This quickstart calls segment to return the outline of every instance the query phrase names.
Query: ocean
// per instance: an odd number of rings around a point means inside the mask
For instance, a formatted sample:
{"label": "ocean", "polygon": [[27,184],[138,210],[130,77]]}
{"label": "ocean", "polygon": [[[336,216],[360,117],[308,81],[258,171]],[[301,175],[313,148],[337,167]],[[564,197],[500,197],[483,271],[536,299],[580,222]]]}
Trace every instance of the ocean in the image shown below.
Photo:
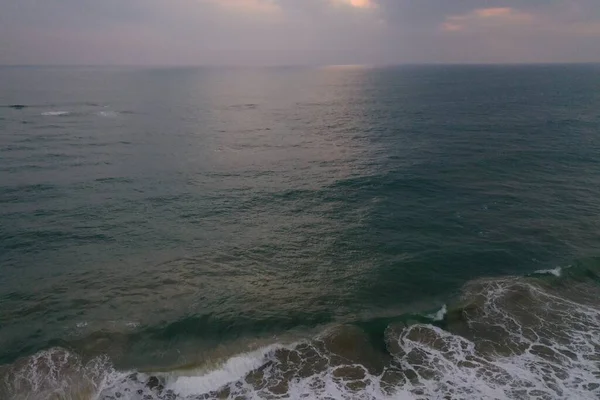
{"label": "ocean", "polygon": [[600,390],[600,65],[448,66],[220,68],[0,67],[0,399],[161,399],[598,399]]}

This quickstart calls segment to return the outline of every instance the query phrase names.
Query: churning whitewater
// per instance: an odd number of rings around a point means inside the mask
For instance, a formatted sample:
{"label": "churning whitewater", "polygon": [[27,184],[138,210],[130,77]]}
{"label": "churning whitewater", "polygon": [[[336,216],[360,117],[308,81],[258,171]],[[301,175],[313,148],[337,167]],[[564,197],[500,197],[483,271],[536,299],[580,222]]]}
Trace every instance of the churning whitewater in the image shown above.
{"label": "churning whitewater", "polygon": [[482,279],[470,282],[464,287],[458,304],[429,316],[431,323],[406,320],[388,324],[381,337],[384,343],[375,343],[358,326],[344,325],[331,327],[313,338],[290,344],[274,344],[232,357],[209,369],[200,365],[164,371],[117,371],[105,355],[85,362],[78,356],[63,348],[53,348],[20,360],[3,370],[4,396],[11,399],[80,398],[110,400],[119,398],[134,399],[274,399],[278,398],[357,399],[505,399],[594,399],[600,397],[600,312],[597,301],[600,289],[590,279],[562,279],[552,278],[520,278]]}

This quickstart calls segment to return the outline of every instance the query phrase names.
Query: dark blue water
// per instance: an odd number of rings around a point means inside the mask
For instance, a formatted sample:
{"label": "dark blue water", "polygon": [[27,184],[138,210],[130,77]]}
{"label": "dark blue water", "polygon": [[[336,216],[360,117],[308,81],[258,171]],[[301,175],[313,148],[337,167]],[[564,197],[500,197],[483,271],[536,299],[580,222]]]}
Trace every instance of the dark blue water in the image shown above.
{"label": "dark blue water", "polygon": [[[445,66],[374,68],[153,69],[4,67],[0,69],[0,361],[7,398],[85,398],[195,396],[378,398],[383,396],[481,398],[595,398],[599,395],[598,364],[598,304],[578,294],[596,293],[598,262],[593,260],[600,242],[600,66],[557,66]],[[410,348],[434,334],[460,348],[475,343],[474,353],[448,362],[431,361],[430,376],[416,368],[416,378],[405,371],[427,363],[409,358]],[[462,370],[465,360],[504,370],[490,382]],[[542,322],[529,326],[542,312],[545,321],[562,321],[570,339],[553,337]],[[309,346],[326,364],[289,365],[290,351],[305,361],[313,358],[303,346]],[[501,318],[509,339],[484,334]],[[366,370],[354,373],[331,353]],[[525,277],[543,269],[562,277]],[[549,382],[546,371],[572,371]],[[464,377],[446,387],[441,382],[449,375]],[[144,383],[150,370],[161,385]],[[478,348],[479,343],[495,343],[503,349]],[[522,332],[528,329],[547,339],[533,339]],[[507,352],[515,357],[501,363],[496,357]],[[513,321],[521,321],[517,342]],[[557,351],[577,355],[552,358]],[[284,387],[257,384],[261,379]],[[517,310],[536,310],[527,317]],[[125,379],[132,370],[141,376]]]}

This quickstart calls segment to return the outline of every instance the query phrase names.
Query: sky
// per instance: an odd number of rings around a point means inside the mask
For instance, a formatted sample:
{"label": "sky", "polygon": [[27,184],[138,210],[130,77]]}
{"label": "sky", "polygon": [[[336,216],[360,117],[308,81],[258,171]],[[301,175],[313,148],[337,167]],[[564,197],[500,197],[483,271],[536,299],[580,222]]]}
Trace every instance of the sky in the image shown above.
{"label": "sky", "polygon": [[600,0],[0,0],[0,65],[19,65],[57,64],[62,65],[292,65],[446,63],[507,63],[600,62]]}

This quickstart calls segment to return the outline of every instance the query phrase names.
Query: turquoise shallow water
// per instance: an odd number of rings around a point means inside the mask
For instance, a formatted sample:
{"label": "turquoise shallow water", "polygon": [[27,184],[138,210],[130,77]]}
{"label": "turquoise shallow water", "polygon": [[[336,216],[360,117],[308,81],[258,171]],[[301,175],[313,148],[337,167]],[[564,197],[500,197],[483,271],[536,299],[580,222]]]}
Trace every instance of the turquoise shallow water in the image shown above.
{"label": "turquoise shallow water", "polygon": [[[598,348],[597,303],[580,293],[596,293],[597,250],[600,239],[600,67],[591,65],[557,66],[446,66],[375,68],[154,69],[1,67],[0,71],[0,351],[5,397],[76,398],[195,396],[297,396],[347,398],[394,396],[513,398],[596,398]],[[405,372],[426,362],[404,357],[409,353],[404,334],[414,344],[439,334],[454,345],[499,343],[522,356],[496,368],[519,365],[522,386],[513,380],[477,381],[476,375],[443,388],[421,371],[419,383]],[[570,387],[543,386],[545,371],[527,369],[542,363],[555,342],[563,351],[581,355],[576,366],[560,360],[547,369],[579,371]],[[562,341],[532,318],[515,309],[535,309],[549,302],[545,295],[557,301],[544,318],[550,322],[570,309],[575,333]],[[511,325],[507,338],[486,336],[491,317],[519,321],[519,342]],[[478,348],[464,360],[496,357],[505,350]],[[447,374],[461,362],[453,358],[446,367],[438,362],[425,369]],[[340,367],[337,357],[367,369],[367,374]],[[297,352],[299,360],[327,359],[310,364],[292,363],[287,351]],[[164,391],[146,382],[153,373]],[[525,326],[540,337],[535,341],[524,333]],[[463,392],[466,387],[484,387],[481,392]],[[328,383],[321,392],[315,376]],[[377,386],[346,383],[366,380]],[[552,272],[530,276],[539,269]]]}

